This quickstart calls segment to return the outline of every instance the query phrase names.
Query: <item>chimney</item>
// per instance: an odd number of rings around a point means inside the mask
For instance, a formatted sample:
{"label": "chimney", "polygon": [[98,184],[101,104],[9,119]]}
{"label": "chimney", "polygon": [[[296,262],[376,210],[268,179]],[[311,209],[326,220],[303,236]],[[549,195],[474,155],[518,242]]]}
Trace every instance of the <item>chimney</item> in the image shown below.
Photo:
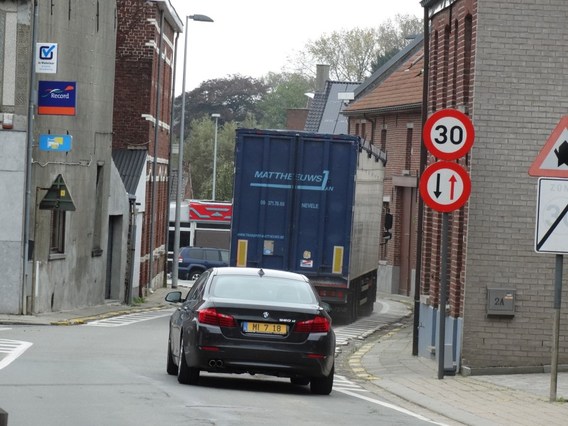
{"label": "chimney", "polygon": [[329,73],[330,65],[318,64],[317,63],[316,85],[316,89],[315,87],[316,92],[323,92],[325,89],[327,80],[329,80]]}

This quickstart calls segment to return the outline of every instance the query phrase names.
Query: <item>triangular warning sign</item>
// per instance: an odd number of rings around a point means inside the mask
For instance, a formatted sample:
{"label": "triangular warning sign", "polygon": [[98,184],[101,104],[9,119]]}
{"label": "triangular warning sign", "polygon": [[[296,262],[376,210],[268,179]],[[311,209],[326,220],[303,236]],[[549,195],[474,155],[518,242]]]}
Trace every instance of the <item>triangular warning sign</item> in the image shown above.
{"label": "triangular warning sign", "polygon": [[46,194],[40,203],[39,209],[50,210],[54,210],[75,211],[75,207],[61,174],[56,177],[56,178]]}
{"label": "triangular warning sign", "polygon": [[530,167],[528,175],[538,177],[551,177],[568,178],[568,116],[564,116],[560,121],[554,130]]}

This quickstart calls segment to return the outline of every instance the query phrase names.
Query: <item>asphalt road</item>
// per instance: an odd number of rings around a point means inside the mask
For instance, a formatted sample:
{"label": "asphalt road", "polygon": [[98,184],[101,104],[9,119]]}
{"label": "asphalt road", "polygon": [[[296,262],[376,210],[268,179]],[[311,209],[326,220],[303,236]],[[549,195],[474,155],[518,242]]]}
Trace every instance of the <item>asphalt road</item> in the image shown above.
{"label": "asphalt road", "polygon": [[[228,425],[287,425],[294,424],[327,425],[363,424],[368,425],[409,425],[432,424],[417,413],[389,405],[388,401],[378,398],[352,379],[339,361],[333,392],[328,396],[311,395],[308,387],[293,386],[288,380],[263,376],[240,376],[203,373],[199,386],[186,386],[178,383],[176,378],[165,373],[167,333],[169,311],[160,311],[134,318],[130,317],[116,318],[80,326],[64,327],[42,326],[13,326],[0,328],[0,343],[15,342],[31,344],[7,365],[0,365],[0,407],[8,413],[8,426],[26,426],[36,424],[47,426],[84,425]],[[398,315],[379,306],[374,315],[354,324],[337,326],[338,340],[345,339],[338,358],[348,356],[349,340],[361,341],[367,335]]]}

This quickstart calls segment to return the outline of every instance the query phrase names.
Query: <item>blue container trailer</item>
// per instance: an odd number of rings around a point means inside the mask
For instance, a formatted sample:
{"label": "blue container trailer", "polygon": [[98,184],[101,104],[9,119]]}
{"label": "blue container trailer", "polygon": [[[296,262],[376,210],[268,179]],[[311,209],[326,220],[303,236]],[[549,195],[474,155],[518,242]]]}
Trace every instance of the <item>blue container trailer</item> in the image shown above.
{"label": "blue container trailer", "polygon": [[234,266],[247,266],[279,269],[302,273],[310,278],[323,300],[331,305],[334,313],[344,313],[350,320],[371,312],[376,298],[378,257],[381,238],[381,213],[383,198],[383,183],[386,155],[356,136],[287,131],[248,129],[238,129],[236,135],[233,213],[231,229],[230,264]]}

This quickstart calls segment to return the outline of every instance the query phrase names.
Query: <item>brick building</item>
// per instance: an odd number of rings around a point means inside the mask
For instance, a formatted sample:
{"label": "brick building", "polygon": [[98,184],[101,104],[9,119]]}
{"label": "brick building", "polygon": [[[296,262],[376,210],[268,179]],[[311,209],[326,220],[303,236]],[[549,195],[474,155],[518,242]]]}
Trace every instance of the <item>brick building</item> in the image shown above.
{"label": "brick building", "polygon": [[[140,264],[134,269],[139,272],[139,295],[144,295],[145,289],[163,285],[165,278],[167,253],[166,244],[169,207],[169,165],[174,63],[177,36],[182,30],[182,23],[168,0],[117,0],[118,27],[117,35],[113,132],[113,151],[122,150],[121,157],[138,150],[146,152],[146,165],[138,171],[146,174],[142,178],[145,185],[136,213],[142,217],[138,255],[135,261]],[[135,162],[123,161],[126,168]],[[123,179],[127,171],[122,170]],[[140,156],[132,155],[133,159]]]}
{"label": "brick building", "polygon": [[[441,109],[454,108],[467,114],[474,124],[476,136],[472,151],[457,162],[468,170],[472,180],[472,191],[468,202],[464,207],[449,214],[448,263],[448,296],[444,354],[456,369],[466,373],[497,372],[504,366],[510,371],[543,371],[551,362],[551,349],[553,342],[554,256],[535,252],[536,179],[528,175],[528,169],[561,117],[568,111],[568,87],[566,79],[568,53],[566,47],[568,3],[561,0],[511,0],[503,3],[490,0],[422,0],[430,29],[426,35],[428,83],[426,116]],[[425,207],[424,214],[420,271],[419,353],[426,357],[439,352],[436,319],[438,314],[441,259],[441,214]],[[559,364],[568,363],[566,331],[560,329]],[[495,312],[495,304],[502,306],[503,300],[495,294],[505,294],[512,309]],[[565,302],[561,308],[563,325],[568,318]],[[427,164],[437,161],[429,155]]]}
{"label": "brick building", "polygon": [[392,239],[384,241],[380,249],[378,286],[379,290],[397,294],[410,295],[414,293],[416,258],[417,192],[419,171],[422,118],[421,111],[423,87],[423,37],[419,36],[355,90],[355,99],[343,112],[349,119],[349,133],[358,135],[374,144],[387,154],[388,159],[385,169],[383,204],[383,214],[389,212],[393,218]]}

